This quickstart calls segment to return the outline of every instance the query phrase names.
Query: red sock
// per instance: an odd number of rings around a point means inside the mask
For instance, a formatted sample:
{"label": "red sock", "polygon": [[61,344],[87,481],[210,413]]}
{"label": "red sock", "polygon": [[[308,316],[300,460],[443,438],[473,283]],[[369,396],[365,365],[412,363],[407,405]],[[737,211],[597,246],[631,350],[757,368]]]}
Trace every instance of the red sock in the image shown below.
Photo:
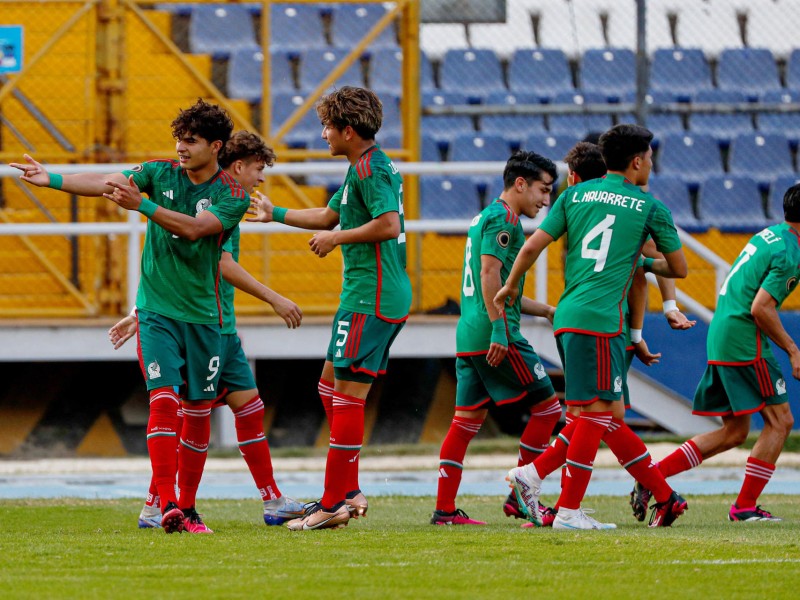
{"label": "red sock", "polygon": [[675,451],[658,463],[657,466],[664,476],[666,478],[698,466],[702,463],[703,457],[694,441],[690,439],[683,444]]}
{"label": "red sock", "polygon": [[747,461],[744,481],[742,487],[735,503],[738,508],[746,508],[755,507],[758,499],[771,477],[775,470],[775,465],[762,461],[751,456]]}
{"label": "red sock", "polygon": [[600,442],[612,419],[612,412],[583,412],[576,422],[576,427],[567,451],[567,472],[566,481],[559,500],[559,506],[568,509],[579,509],[591,477],[594,462]]}
{"label": "red sock", "polygon": [[[566,482],[567,472],[565,461],[567,449],[569,444],[569,438],[563,436],[566,429],[570,426],[569,433],[570,438],[574,430],[575,425],[569,426],[577,420],[577,417],[566,411],[565,416],[565,426],[562,431],[554,442],[554,446],[558,442],[563,450],[563,455],[561,473],[561,480],[560,484],[562,490]],[[559,505],[558,500],[552,508],[557,512]]]}
{"label": "red sock", "polygon": [[657,503],[668,501],[672,491],[660,470],[656,467],[645,445],[639,437],[621,419],[612,419],[611,425],[603,436],[603,440],[621,464],[635,480],[651,491]]}
{"label": "red sock", "polygon": [[484,419],[476,419],[454,416],[451,425],[440,450],[440,461],[436,509],[450,513],[456,510],[455,500],[462,476],[463,462],[468,445],[480,429]]}
{"label": "red sock", "polygon": [[577,423],[577,419],[571,420],[569,414],[567,420],[567,424],[559,433],[544,453],[534,460],[533,464],[540,478],[543,479],[564,465],[566,458],[567,451]]}
{"label": "red sock", "polygon": [[148,426],[147,445],[152,467],[152,480],[161,499],[162,508],[171,502],[177,502],[175,491],[175,482],[177,465],[175,460],[179,422],[178,415],[179,399],[173,388],[169,387],[155,389],[150,391],[150,400]]}
{"label": "red sock", "polygon": [[333,419],[333,403],[334,384],[323,379],[320,379],[318,383],[318,392],[324,408],[329,425],[329,427]]}
{"label": "red sock", "polygon": [[320,503],[326,508],[330,509],[344,500],[353,476],[349,472],[359,455],[363,441],[364,427],[364,413],[365,399],[350,396],[334,391],[333,402],[333,420],[331,426],[330,446],[327,459],[325,479],[325,489]]}
{"label": "red sock", "polygon": [[517,466],[521,466],[532,462],[547,449],[553,430],[561,415],[561,405],[555,397],[539,403],[531,407],[530,418],[520,439],[520,447]]}
{"label": "red sock", "polygon": [[236,430],[239,450],[248,466],[257,488],[263,501],[279,498],[281,493],[274,479],[269,446],[267,439],[264,433],[264,416],[265,410],[263,400],[257,395],[234,412]]}
{"label": "red sock", "polygon": [[146,506],[155,507],[160,507],[160,498],[158,494],[157,488],[155,484],[155,478],[151,474],[151,480],[146,499],[145,504]]}
{"label": "red sock", "polygon": [[178,485],[180,493],[179,505],[181,509],[187,509],[195,506],[197,490],[201,480],[207,455],[210,436],[210,425],[211,401],[183,401],[183,408],[184,418],[178,454]]}

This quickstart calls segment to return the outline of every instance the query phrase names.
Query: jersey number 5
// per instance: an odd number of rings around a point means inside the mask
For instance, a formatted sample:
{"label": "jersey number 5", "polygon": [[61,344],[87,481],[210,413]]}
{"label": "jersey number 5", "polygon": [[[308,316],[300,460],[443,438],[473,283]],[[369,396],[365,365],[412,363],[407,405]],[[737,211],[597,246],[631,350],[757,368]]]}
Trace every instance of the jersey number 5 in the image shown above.
{"label": "jersey number 5", "polygon": [[[604,270],[613,232],[611,228],[615,221],[615,215],[608,214],[603,220],[590,230],[582,240],[581,253],[582,258],[584,258],[595,261],[594,272],[600,272]],[[589,244],[599,236],[601,237],[599,249],[590,249]]]}

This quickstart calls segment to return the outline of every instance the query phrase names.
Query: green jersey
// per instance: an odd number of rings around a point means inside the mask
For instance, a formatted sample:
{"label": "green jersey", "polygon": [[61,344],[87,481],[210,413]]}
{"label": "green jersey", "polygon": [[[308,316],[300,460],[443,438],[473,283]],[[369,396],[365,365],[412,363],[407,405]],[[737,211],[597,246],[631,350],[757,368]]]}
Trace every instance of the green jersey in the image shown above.
{"label": "green jersey", "polygon": [[797,231],[785,223],[766,228],[751,238],[734,263],[719,291],[716,311],[709,328],[707,340],[708,363],[722,365],[745,365],[773,356],[767,335],[757,326],[751,313],[751,306],[759,289],[763,289],[775,299],[779,307],[795,288],[800,277],[800,248]]}
{"label": "green jersey", "polygon": [[[222,327],[221,334],[228,335],[236,334],[236,320],[234,306],[234,299],[235,289],[233,285],[227,282],[224,278],[220,277],[219,291],[222,314]],[[237,225],[222,248],[222,251],[231,253],[234,261],[238,263],[240,251],[240,229]]]}
{"label": "green jersey", "polygon": [[340,298],[340,308],[352,312],[376,316],[384,321],[395,322],[403,321],[407,318],[411,302],[411,285],[406,270],[406,251],[402,196],[403,192],[402,179],[397,169],[386,154],[376,145],[367,150],[359,159],[356,164],[349,167],[344,183],[330,200],[328,206],[339,214],[341,230],[355,229],[388,212],[398,212],[400,220],[400,234],[398,238],[377,243],[365,243],[345,244],[341,246],[344,262],[343,286]]}
{"label": "green jersey", "polygon": [[210,180],[198,185],[193,184],[176,160],[158,160],[146,162],[122,173],[128,176],[133,175],[135,183],[152,201],[169,210],[195,216],[205,210],[211,211],[222,223],[223,231],[220,235],[209,236],[193,241],[176,236],[152,221],[148,219],[146,239],[141,261],[141,275],[136,302],[137,307],[178,321],[202,324],[219,323],[221,319],[217,286],[221,248],[224,242],[238,224],[249,206],[249,196],[232,177],[220,169]]}
{"label": "green jersey", "polygon": [[[492,255],[501,261],[501,285],[507,280],[515,259],[525,241],[525,236],[518,215],[513,212],[504,201],[497,199],[473,219],[467,234],[461,292],[461,314],[457,326],[456,335],[457,355],[485,353],[490,349],[492,329],[483,296],[482,283],[480,277],[482,255]],[[506,308],[506,321],[509,343],[523,339],[520,330],[520,315],[521,297],[525,279],[523,275],[519,285],[520,297],[515,304]]]}
{"label": "green jersey", "polygon": [[565,272],[565,288],[557,307],[554,322],[555,333],[570,332],[594,335],[613,336],[621,334],[624,328],[624,306],[642,246],[649,235],[653,238],[659,251],[665,253],[677,251],[681,245],[670,211],[659,201],[628,181],[621,175],[610,173],[603,178],[591,180],[569,188],[560,195],[540,227],[555,239],[568,232]]}

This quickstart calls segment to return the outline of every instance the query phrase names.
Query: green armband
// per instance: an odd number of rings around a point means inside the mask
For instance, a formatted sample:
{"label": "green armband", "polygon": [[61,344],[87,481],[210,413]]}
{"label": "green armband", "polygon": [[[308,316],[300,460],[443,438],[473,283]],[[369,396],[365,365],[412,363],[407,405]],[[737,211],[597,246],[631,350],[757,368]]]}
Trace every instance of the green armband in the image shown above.
{"label": "green armband", "polygon": [[492,332],[490,340],[491,343],[496,343],[508,347],[508,341],[506,329],[505,319],[501,317],[491,322],[492,328]]}
{"label": "green armband", "polygon": [[653,263],[655,262],[655,259],[651,258],[645,258],[643,262],[643,269],[645,273],[648,273],[652,272]]}
{"label": "green armband", "polygon": [[53,173],[49,173],[49,180],[48,187],[53,189],[60,190],[62,189],[63,181],[63,176],[59,174]]}
{"label": "green armband", "polygon": [[285,216],[288,211],[287,208],[275,206],[273,209],[273,221],[281,223],[285,223]]}
{"label": "green armband", "polygon": [[158,205],[152,201],[143,197],[141,203],[137,211],[149,218],[152,217],[158,207]]}

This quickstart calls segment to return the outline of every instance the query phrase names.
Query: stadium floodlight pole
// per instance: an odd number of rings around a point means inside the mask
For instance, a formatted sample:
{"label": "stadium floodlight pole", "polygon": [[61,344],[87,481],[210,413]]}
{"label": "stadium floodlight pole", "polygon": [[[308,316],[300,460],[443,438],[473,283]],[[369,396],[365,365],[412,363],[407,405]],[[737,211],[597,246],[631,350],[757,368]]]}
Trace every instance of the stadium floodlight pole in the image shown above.
{"label": "stadium floodlight pole", "polygon": [[649,79],[648,74],[647,45],[646,18],[647,4],[646,0],[636,0],[637,16],[637,39],[636,62],[636,108],[635,112],[636,116],[637,124],[644,126],[646,121],[647,111],[647,106],[646,97]]}

